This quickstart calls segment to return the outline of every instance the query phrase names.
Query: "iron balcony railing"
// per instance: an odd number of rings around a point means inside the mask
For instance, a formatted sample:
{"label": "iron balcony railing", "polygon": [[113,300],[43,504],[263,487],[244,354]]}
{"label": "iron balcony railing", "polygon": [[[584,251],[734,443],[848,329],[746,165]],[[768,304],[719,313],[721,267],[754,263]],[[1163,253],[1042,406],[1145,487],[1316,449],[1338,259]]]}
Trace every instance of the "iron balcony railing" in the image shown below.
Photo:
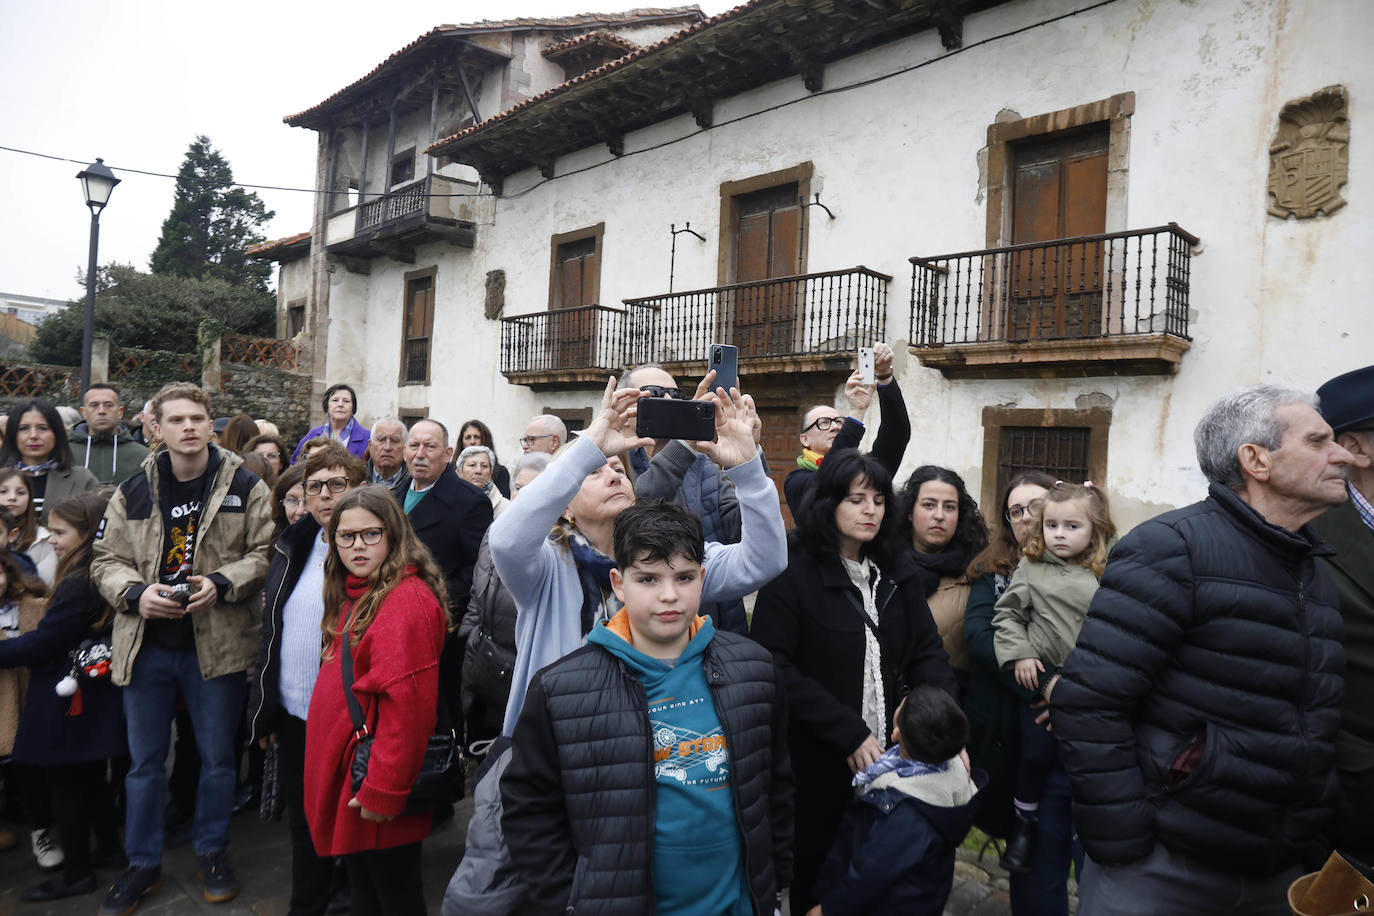
{"label": "iron balcony railing", "polygon": [[630,338],[626,311],[599,305],[591,305],[501,318],[501,371],[507,374],[577,369],[595,369],[618,373],[626,364]]}
{"label": "iron balcony railing", "polygon": [[423,178],[387,192],[375,199],[365,201],[358,206],[356,231],[360,232],[426,210],[428,198],[428,178]]}
{"label": "iron balcony railing", "polygon": [[861,266],[849,269],[776,278],[625,300],[634,332],[627,362],[705,362],[710,343],[728,343],[739,347],[741,359],[776,356],[845,353],[885,338],[887,290],[891,277]]}
{"label": "iron balcony railing", "polygon": [[998,342],[1016,342],[1165,334],[1188,340],[1190,255],[1199,240],[1172,222],[1165,226],[1024,244],[931,257],[913,257],[910,341],[916,347]]}

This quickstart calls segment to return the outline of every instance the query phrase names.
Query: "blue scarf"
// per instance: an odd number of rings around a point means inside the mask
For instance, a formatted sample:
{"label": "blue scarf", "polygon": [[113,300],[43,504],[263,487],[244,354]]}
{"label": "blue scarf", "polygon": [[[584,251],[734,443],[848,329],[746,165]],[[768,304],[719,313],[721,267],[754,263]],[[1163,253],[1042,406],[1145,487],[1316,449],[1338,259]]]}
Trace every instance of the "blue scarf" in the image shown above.
{"label": "blue scarf", "polygon": [[567,542],[577,568],[583,592],[583,602],[581,616],[582,631],[584,635],[591,631],[605,596],[612,592],[608,572],[617,566],[614,560],[604,555],[579,532],[573,529],[568,538]]}
{"label": "blue scarf", "polygon": [[900,777],[909,777],[944,772],[947,766],[947,762],[932,764],[900,757],[900,745],[893,745],[863,771],[853,776],[852,785],[859,788],[865,787],[878,777],[893,771]]}

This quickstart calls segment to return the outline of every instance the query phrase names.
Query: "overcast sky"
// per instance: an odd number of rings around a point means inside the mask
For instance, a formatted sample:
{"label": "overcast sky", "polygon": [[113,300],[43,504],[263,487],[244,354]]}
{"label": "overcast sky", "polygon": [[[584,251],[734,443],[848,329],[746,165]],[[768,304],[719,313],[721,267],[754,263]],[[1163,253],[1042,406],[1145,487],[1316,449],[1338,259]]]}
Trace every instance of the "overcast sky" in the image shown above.
{"label": "overcast sky", "polygon": [[[594,0],[407,0],[401,3],[355,0],[316,3],[299,0],[243,0],[234,5],[150,0],[54,0],[36,3],[5,2],[0,13],[0,145],[78,161],[56,161],[0,150],[0,292],[65,299],[83,295],[75,275],[87,265],[89,218],[76,174],[99,155],[122,180],[101,217],[100,262],[120,261],[145,269],[173,200],[174,180],[120,171],[131,168],[174,175],[192,139],[204,133],[228,159],[239,182],[307,189],[313,187],[316,133],[282,124],[282,117],[310,107],[370,71],[385,58],[436,25],[492,19],[618,11],[638,5]],[[276,216],[263,230],[270,239],[310,229],[310,193],[259,190],[260,195]],[[728,0],[700,0],[701,8],[710,16],[736,5]]]}

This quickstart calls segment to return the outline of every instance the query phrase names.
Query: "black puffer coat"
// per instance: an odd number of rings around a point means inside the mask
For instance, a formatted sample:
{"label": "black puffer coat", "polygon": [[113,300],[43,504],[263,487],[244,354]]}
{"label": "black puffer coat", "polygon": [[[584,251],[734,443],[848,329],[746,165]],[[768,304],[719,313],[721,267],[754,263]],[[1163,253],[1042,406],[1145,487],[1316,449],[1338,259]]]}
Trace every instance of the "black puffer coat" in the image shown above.
{"label": "black puffer coat", "polygon": [[[595,645],[582,648],[540,671],[531,681],[514,735],[512,760],[501,781],[502,826],[514,869],[529,889],[529,906],[521,912],[643,915],[655,912],[652,873],[655,803],[653,742],[644,687],[620,660]],[[786,746],[786,705],[777,668],[767,652],[747,638],[717,630],[702,661],[717,714],[731,751],[731,784],[755,914],[772,915],[777,891],[791,883],[792,780]]]}
{"label": "black puffer coat", "polygon": [[1134,529],[1114,549],[1075,648],[1052,695],[1052,720],[1074,788],[1074,819],[1087,853],[1101,865],[1121,864],[1147,857],[1157,839],[1178,854],[1236,873],[1272,874],[1299,861],[1328,818],[1335,800],[1334,741],[1340,722],[1344,653],[1334,585],[1314,558],[1330,552],[1307,527],[1296,534],[1268,523],[1235,494],[1214,484],[1206,501],[1158,517]]}
{"label": "black puffer coat", "polygon": [[251,740],[256,741],[266,737],[276,730],[279,714],[280,652],[285,604],[292,594],[320,534],[320,524],[308,513],[281,532],[273,548],[264,591],[260,648],[255,665],[251,672],[247,710]]}

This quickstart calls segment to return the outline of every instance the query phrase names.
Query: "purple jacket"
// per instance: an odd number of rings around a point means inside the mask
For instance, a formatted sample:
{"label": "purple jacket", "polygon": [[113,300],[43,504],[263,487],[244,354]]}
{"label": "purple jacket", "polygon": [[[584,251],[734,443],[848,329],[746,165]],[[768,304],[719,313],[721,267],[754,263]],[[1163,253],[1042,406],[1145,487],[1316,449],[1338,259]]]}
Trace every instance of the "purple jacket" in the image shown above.
{"label": "purple jacket", "polygon": [[[365,455],[370,439],[370,431],[355,418],[350,419],[348,427],[346,427],[347,439],[341,440],[349,452],[361,460],[365,460]],[[298,444],[292,456],[292,464],[296,463],[299,458],[303,445],[308,441],[315,438],[332,436],[329,423],[310,429]]]}

